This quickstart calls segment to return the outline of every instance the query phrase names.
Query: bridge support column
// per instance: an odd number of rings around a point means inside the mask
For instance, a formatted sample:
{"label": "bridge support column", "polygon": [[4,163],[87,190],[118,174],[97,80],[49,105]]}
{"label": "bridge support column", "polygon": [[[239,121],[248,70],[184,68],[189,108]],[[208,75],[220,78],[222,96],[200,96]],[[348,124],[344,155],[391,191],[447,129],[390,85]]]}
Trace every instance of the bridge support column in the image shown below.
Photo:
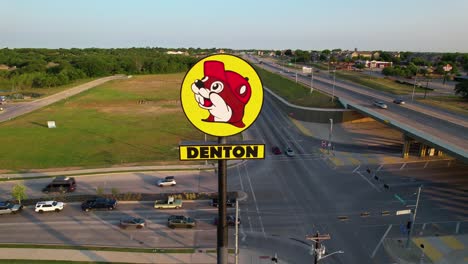
{"label": "bridge support column", "polygon": [[401,157],[405,159],[408,158],[412,139],[406,135],[404,135],[403,138],[403,151],[401,155]]}
{"label": "bridge support column", "polygon": [[427,145],[423,144],[422,142],[419,149],[419,156],[421,157],[425,157],[427,152]]}
{"label": "bridge support column", "polygon": [[441,157],[442,156],[444,155],[442,151],[440,150],[437,151],[437,156]]}

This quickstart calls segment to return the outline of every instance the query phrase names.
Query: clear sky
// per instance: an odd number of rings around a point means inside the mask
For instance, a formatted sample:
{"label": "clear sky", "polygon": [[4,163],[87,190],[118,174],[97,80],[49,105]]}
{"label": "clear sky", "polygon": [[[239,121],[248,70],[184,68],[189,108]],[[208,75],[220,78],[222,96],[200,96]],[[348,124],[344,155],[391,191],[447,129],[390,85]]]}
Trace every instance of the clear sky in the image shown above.
{"label": "clear sky", "polygon": [[468,0],[393,0],[389,1],[369,0],[321,0],[285,0],[281,1],[237,0],[230,1],[216,0],[95,0],[0,0],[0,48],[7,47],[11,48],[28,47],[36,48],[135,47],[164,47],[171,48],[184,47],[249,49],[296,49],[315,50],[339,48],[345,49],[411,51],[451,51],[468,52]]}

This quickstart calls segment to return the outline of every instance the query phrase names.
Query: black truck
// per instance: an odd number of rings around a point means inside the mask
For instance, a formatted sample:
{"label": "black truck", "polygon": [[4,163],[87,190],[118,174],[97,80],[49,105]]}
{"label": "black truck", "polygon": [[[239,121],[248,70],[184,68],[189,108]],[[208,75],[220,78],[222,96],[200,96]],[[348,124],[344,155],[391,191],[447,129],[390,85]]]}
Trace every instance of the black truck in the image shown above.
{"label": "black truck", "polygon": [[55,178],[54,178],[52,182],[46,186],[43,190],[43,192],[47,193],[52,192],[58,192],[63,193],[68,192],[72,192],[76,190],[76,182],[74,178],[73,177],[59,176]]}
{"label": "black truck", "polygon": [[97,199],[88,200],[84,202],[83,202],[81,206],[82,210],[87,212],[91,210],[98,209],[103,209],[112,210],[116,208],[117,204],[117,200],[113,199],[103,198],[95,198]]}

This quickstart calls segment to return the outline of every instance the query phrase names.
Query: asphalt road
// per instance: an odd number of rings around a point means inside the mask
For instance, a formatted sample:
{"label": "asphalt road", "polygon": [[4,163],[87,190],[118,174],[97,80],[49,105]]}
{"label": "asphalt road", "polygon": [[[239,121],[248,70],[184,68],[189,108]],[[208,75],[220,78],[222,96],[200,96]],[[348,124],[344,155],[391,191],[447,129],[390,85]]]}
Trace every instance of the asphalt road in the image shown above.
{"label": "asphalt road", "polygon": [[[279,111],[267,97],[260,117],[249,131],[255,139],[265,142],[267,151],[275,144],[283,148],[290,145],[297,154],[293,158],[268,154],[266,160],[249,162],[229,171],[229,175],[238,177],[238,183],[234,177],[230,183],[232,188],[243,189],[249,196],[248,203],[241,206],[241,217],[243,221],[244,248],[256,248],[272,256],[275,252],[289,263],[305,263],[312,261],[305,237],[318,231],[322,234],[330,234],[331,240],[324,242],[329,253],[342,249],[345,254],[337,254],[325,259],[320,263],[393,263],[390,257],[384,251],[379,243],[384,236],[404,237],[401,233],[400,226],[406,223],[408,216],[395,216],[396,211],[408,208],[394,197],[396,193],[408,199],[408,204],[414,203],[415,196],[411,196],[420,184],[427,186],[423,193],[417,219],[417,230],[425,222],[428,227],[446,225],[445,232],[454,231],[457,220],[462,222],[462,230],[467,231],[466,221],[468,215],[459,212],[467,209],[463,199],[467,198],[466,166],[458,165],[416,163],[422,168],[412,170],[416,165],[408,164],[406,168],[386,166],[371,169],[378,172],[379,181],[375,181],[364,169],[358,170],[351,168],[332,169],[319,155],[316,140],[302,136],[296,129],[287,116]],[[442,188],[443,201],[432,192]],[[382,215],[382,211],[390,211],[389,215]],[[368,218],[360,215],[365,212],[369,213]],[[347,217],[345,221],[339,220],[341,216]],[[354,151],[359,152],[361,148],[355,147]],[[382,184],[387,184],[389,189],[384,188]]]}
{"label": "asphalt road", "polygon": [[[210,192],[217,192],[217,178],[212,171],[179,172],[175,171],[171,172],[131,172],[93,175],[75,177],[77,184],[77,188],[73,195],[84,194],[96,194],[96,188],[102,187],[105,193],[111,193],[113,188],[117,188],[120,193],[132,192],[155,193]],[[52,180],[52,178],[44,178],[22,181],[12,181],[0,183],[0,199],[11,199],[10,192],[12,188],[16,183],[21,182],[27,187],[27,197],[34,198],[44,197],[46,195],[42,191]],[[177,185],[173,187],[160,187],[156,186],[156,181],[169,175],[175,176]]]}
{"label": "asphalt road", "polygon": [[31,102],[9,103],[3,106],[4,110],[0,112],[0,122],[3,122],[12,119],[16,117],[36,110],[43,107],[64,99],[75,95],[92,88],[103,83],[107,82],[111,80],[122,79],[127,79],[127,76],[121,75],[111,76],[102,78],[80,85],[46,97],[35,100]]}

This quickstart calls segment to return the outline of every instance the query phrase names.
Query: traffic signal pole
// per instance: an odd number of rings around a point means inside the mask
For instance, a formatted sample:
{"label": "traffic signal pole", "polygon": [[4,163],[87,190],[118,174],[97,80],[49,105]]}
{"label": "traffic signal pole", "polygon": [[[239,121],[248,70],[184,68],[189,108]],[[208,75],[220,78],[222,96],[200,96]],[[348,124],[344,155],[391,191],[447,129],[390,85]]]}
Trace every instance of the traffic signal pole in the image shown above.
{"label": "traffic signal pole", "polygon": [[[218,162],[218,215],[217,238],[217,264],[228,264],[228,232],[226,220],[227,181],[227,160],[221,158]],[[223,145],[227,143],[226,137],[218,137],[218,141],[219,145]]]}

